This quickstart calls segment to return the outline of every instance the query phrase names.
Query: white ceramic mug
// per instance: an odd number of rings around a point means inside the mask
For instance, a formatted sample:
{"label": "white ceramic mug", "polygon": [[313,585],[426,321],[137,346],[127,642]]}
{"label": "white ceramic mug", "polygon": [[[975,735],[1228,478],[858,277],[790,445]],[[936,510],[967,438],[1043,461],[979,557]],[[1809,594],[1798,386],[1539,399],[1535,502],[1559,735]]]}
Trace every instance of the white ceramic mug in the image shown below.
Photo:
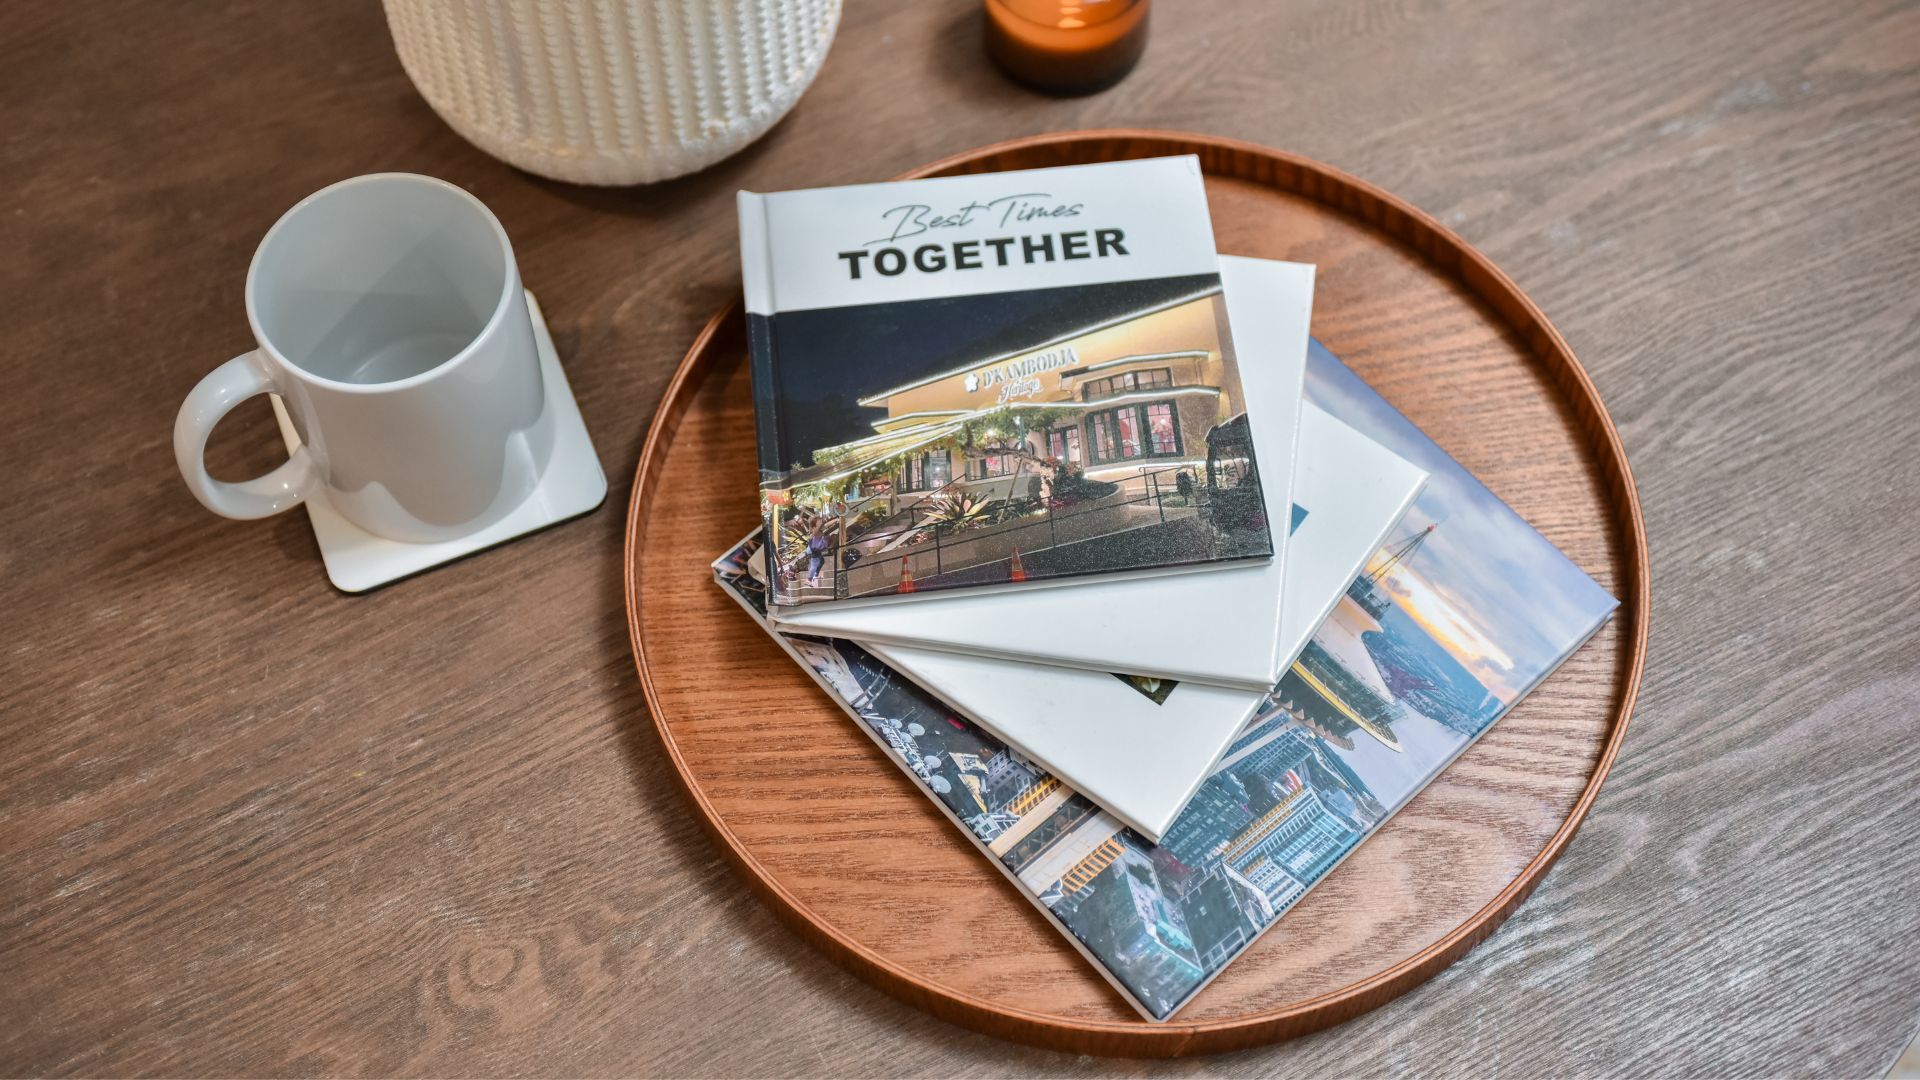
{"label": "white ceramic mug", "polygon": [[[326,187],[293,207],[267,232],[252,260],[245,286],[245,307],[258,348],[218,367],[190,392],[175,421],[174,446],[180,472],[199,501],[218,514],[247,520],[271,515],[323,494],[343,516],[367,531],[394,540],[426,542],[459,538],[505,517],[533,492],[552,455],[553,432],[527,303],[508,238],[495,216],[471,194],[441,179],[390,172],[358,177]],[[285,465],[240,484],[215,480],[206,472],[203,448],[216,422],[242,400],[261,393],[278,394],[302,443]]]}

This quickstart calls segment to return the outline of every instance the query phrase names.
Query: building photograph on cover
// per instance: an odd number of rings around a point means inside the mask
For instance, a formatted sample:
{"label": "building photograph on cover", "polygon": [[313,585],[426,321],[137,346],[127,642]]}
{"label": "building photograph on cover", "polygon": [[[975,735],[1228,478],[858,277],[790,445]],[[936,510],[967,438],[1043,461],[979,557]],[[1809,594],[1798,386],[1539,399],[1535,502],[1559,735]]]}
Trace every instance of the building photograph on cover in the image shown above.
{"label": "building photograph on cover", "polygon": [[[787,638],[836,696],[1149,1016],[1165,1020],[1605,622],[1618,602],[1316,342],[1308,360],[1307,398],[1432,473],[1397,536],[1376,555],[1158,846],[1146,841],[849,642]],[[738,548],[715,566],[724,585],[755,591]]]}
{"label": "building photograph on cover", "polygon": [[754,378],[760,437],[762,502],[777,604],[785,605],[1265,556],[1272,554],[1242,388],[1217,274],[780,312],[768,331],[778,337],[776,376]]}

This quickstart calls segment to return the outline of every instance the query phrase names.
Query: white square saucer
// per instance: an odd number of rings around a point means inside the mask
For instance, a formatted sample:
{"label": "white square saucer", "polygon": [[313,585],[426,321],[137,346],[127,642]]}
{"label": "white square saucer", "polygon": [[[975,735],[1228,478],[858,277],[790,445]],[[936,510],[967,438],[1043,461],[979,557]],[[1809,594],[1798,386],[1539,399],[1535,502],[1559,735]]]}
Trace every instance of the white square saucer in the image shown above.
{"label": "white square saucer", "polygon": [[[587,513],[601,505],[608,491],[607,483],[536,300],[529,291],[527,301],[542,367],[547,408],[554,409],[555,430],[552,457],[539,485],[519,507],[499,521],[460,539],[427,543],[395,541],[370,534],[339,514],[323,490],[304,502],[331,583],[346,593],[361,593]],[[277,394],[271,403],[289,454],[301,443]]]}

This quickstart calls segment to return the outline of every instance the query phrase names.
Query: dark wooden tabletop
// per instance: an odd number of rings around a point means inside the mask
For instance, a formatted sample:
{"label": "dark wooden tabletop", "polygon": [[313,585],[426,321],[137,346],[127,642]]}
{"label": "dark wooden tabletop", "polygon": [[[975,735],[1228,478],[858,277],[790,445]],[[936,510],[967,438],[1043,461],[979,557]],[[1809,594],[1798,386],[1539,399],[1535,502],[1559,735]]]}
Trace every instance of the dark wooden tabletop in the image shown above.
{"label": "dark wooden tabletop", "polygon": [[[481,155],[437,120],[399,69],[377,3],[15,3],[0,24],[0,296],[0,618],[0,1073],[443,1074],[1815,1073],[1876,1076],[1895,1058],[1920,1012],[1920,6],[1736,0],[1163,1],[1143,65],[1106,94],[1063,102],[1013,88],[981,56],[975,3],[851,3],[825,71],[794,113],[756,146],[704,174],[648,189],[601,191],[540,181]],[[738,289],[732,192],[878,179],[975,144],[1040,131],[1126,124],[1241,136],[1322,159],[1408,197],[1491,255],[1542,305],[1592,371],[1632,454],[1653,551],[1653,634],[1644,692],[1623,753],[1588,823],[1542,888],[1493,938],[1433,982],[1356,1022],[1300,1041],[1228,1058],[1156,1065],[1046,1055],[938,1023],[850,978],[773,921],[721,863],[676,792],[644,712],[622,616],[620,539],[634,461],[667,375],[707,316]],[[252,247],[282,209],[333,179],[396,168],[464,184],[496,210],[546,311],[613,491],[593,516],[360,599],[329,587],[303,514],[245,524],[214,518],[189,498],[169,453],[173,411],[199,376],[250,345],[239,292]],[[216,475],[263,472],[282,452],[258,401],[215,435]]]}

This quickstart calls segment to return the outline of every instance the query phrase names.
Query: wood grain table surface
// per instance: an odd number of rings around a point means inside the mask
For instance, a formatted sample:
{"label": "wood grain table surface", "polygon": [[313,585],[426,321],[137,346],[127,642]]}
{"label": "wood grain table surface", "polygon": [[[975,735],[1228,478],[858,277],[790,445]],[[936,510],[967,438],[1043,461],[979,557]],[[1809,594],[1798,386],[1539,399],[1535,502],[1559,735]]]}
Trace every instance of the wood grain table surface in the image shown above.
{"label": "wood grain table surface", "polygon": [[[651,188],[603,191],[543,182],[487,158],[444,127],[407,83],[372,1],[11,4],[0,24],[0,620],[0,1074],[1603,1074],[1881,1074],[1920,1018],[1920,77],[1920,6],[1879,1],[1162,0],[1146,60],[1125,83],[1089,99],[1043,99],[1006,83],[981,56],[976,4],[851,1],[826,69],[793,114],[755,147],[701,175]],[[1537,894],[1489,941],[1428,985],[1343,1027],[1268,1049],[1169,1064],[1074,1058],[1003,1043],[925,1018],[827,963],[745,894],[682,804],[645,714],[622,614],[620,541],[633,464],[666,378],[702,322],[738,288],[732,192],[878,179],[975,144],[1038,131],[1129,124],[1248,138],[1331,162],[1411,200],[1478,245],[1538,300],[1593,373],[1632,456],[1653,553],[1653,634],[1643,695],[1622,755],[1587,824]],[[593,516],[362,598],[332,591],[303,514],[244,524],[213,518],[186,494],[169,452],[174,409],[200,375],[249,346],[240,288],[253,245],[283,209],[333,179],[387,169],[427,172],[465,185],[496,210],[546,311],[613,492]],[[236,479],[282,456],[258,401],[215,435],[215,474]]]}

